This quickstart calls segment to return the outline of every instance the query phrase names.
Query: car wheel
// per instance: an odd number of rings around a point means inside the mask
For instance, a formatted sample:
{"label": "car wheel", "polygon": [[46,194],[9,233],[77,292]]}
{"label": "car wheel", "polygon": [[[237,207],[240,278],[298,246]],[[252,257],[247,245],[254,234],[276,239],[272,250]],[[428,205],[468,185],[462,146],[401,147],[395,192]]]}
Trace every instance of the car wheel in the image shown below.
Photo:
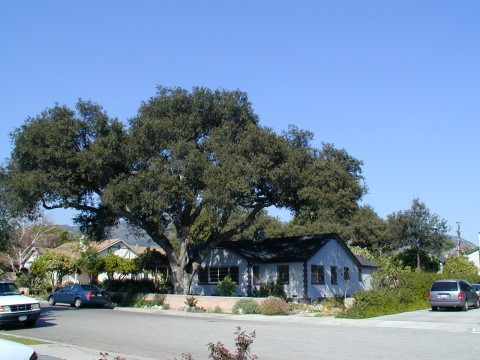
{"label": "car wheel", "polygon": [[80,308],[82,305],[82,300],[80,298],[76,298],[74,304],[74,305],[76,308]]}
{"label": "car wheel", "polygon": [[438,309],[438,307],[437,306],[433,306],[431,307],[432,311],[437,311]]}
{"label": "car wheel", "polygon": [[465,299],[465,302],[462,309],[464,311],[468,311],[469,308],[468,303],[468,299]]}
{"label": "car wheel", "polygon": [[48,301],[49,305],[54,306],[56,303],[55,299],[51,296],[48,298]]}

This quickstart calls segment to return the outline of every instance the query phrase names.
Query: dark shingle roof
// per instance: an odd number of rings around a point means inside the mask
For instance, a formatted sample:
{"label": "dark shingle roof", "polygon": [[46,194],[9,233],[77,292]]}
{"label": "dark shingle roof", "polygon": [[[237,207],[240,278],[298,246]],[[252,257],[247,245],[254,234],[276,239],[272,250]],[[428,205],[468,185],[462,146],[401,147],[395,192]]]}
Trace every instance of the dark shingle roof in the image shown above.
{"label": "dark shingle roof", "polygon": [[361,256],[357,255],[356,256],[357,260],[359,261],[362,267],[375,267],[375,268],[379,267],[379,265]]}
{"label": "dark shingle roof", "polygon": [[345,244],[337,234],[329,233],[331,234],[322,234],[295,236],[291,237],[272,238],[268,238],[261,241],[244,240],[223,242],[221,246],[229,249],[235,252],[253,262],[263,263],[284,262],[301,262],[309,260],[313,256],[330,240],[335,240],[349,252],[358,264],[361,265],[360,261],[353,255]]}

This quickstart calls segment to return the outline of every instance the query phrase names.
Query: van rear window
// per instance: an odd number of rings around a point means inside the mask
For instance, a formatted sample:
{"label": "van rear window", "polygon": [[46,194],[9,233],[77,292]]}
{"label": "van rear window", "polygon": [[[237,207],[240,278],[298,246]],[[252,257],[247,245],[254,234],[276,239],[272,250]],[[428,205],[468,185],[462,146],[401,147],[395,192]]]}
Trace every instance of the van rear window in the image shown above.
{"label": "van rear window", "polygon": [[458,291],[457,283],[455,282],[436,282],[432,284],[431,292],[432,291]]}

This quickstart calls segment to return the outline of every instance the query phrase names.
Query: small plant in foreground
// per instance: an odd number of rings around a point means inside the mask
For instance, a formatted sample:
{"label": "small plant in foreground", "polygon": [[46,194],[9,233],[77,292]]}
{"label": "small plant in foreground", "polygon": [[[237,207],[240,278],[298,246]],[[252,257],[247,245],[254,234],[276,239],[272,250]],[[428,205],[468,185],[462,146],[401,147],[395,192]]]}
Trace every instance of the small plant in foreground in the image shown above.
{"label": "small plant in foreground", "polygon": [[237,327],[237,330],[234,334],[236,335],[235,340],[236,349],[236,353],[232,354],[221,342],[213,343],[209,343],[208,346],[210,352],[209,357],[214,360],[249,360],[258,359],[257,355],[250,355],[250,347],[256,335],[254,330],[251,334],[246,334],[244,330],[243,332],[240,327]]}
{"label": "small plant in foreground", "polygon": [[[100,352],[101,358],[98,360],[108,360],[108,356],[109,354],[108,352],[102,353],[104,352]],[[112,359],[115,360],[128,360],[125,358],[120,356],[116,356],[116,357]]]}
{"label": "small plant in foreground", "polygon": [[[241,330],[241,327],[237,327],[237,330],[234,334],[236,335],[235,339],[236,353],[232,354],[221,342],[214,343],[210,343],[207,345],[210,352],[209,358],[215,360],[254,360],[259,358],[255,355],[250,355],[250,348],[256,335],[255,331],[253,331],[249,334],[247,334]],[[188,353],[182,353],[180,360],[193,360],[192,354]],[[173,360],[177,360],[176,358]]]}

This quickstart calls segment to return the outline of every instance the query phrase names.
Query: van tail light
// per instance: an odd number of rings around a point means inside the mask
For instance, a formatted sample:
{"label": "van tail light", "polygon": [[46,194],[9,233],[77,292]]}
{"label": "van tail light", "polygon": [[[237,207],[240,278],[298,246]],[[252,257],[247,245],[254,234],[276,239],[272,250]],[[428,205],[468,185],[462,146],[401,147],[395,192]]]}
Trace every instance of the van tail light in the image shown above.
{"label": "van tail light", "polygon": [[428,300],[432,299],[431,298],[431,294],[429,292],[428,294]]}
{"label": "van tail light", "polygon": [[96,295],[92,292],[88,292],[87,294],[86,292],[86,296],[89,297],[93,297]]}
{"label": "van tail light", "polygon": [[458,299],[463,299],[463,293],[461,292],[459,292],[458,297]]}

